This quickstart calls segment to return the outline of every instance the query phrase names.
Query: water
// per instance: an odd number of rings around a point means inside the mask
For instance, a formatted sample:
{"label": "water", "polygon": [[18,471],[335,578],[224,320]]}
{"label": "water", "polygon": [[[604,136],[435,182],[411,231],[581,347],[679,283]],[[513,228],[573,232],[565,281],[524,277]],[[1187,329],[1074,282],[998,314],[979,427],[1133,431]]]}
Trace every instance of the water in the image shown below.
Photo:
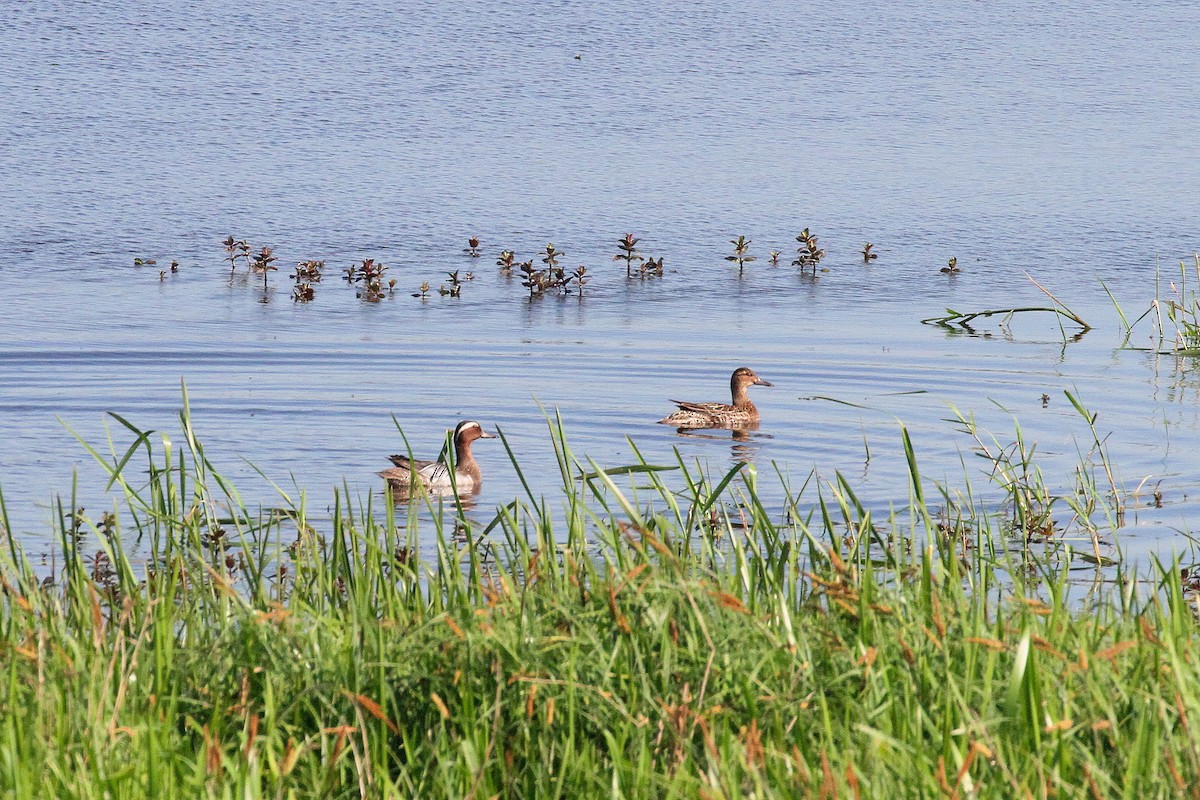
{"label": "water", "polygon": [[[229,9],[212,3],[15,4],[0,32],[0,426],[0,481],[17,536],[33,550],[47,550],[51,495],[69,490],[75,471],[88,512],[104,509],[102,473],[67,429],[101,444],[106,411],[177,437],[183,380],[205,445],[250,501],[278,502],[245,458],[320,509],[343,480],[358,493],[378,492],[386,455],[403,449],[394,414],[418,455],[435,455],[447,428],[465,417],[503,428],[536,489],[553,494],[558,478],[540,406],[562,411],[575,450],[608,467],[630,462],[628,435],[651,461],[670,463],[673,447],[719,471],[740,459],[781,467],[797,482],[842,470],[867,503],[880,509],[908,498],[898,424],[907,424],[928,478],[986,483],[952,407],[1010,442],[1015,414],[1053,486],[1066,490],[1091,434],[1062,391],[1076,391],[1092,412],[1125,487],[1139,487],[1122,544],[1135,552],[1177,552],[1193,526],[1200,376],[1194,363],[1128,349],[1102,280],[1135,315],[1153,298],[1155,274],[1197,251],[1195,189],[1200,182],[1198,8],[1171,3],[1095,4],[1087,10],[1020,3],[881,7],[866,3],[737,3],[669,12],[640,4],[394,4],[369,1]],[[654,422],[672,409],[666,398],[724,400],[730,371],[744,363],[777,385],[754,390],[764,422],[750,441],[679,435]],[[1078,341],[1065,341],[1053,319],[1027,317],[973,338],[918,324],[948,307],[964,310],[1047,304],[1026,271],[1096,327]],[[528,298],[493,265],[501,248],[529,259],[550,240],[594,277],[585,297]],[[231,233],[281,256],[266,302],[254,283],[228,279],[219,242]],[[365,256],[384,261],[399,290],[378,305],[359,301],[338,273]],[[667,258],[664,279],[629,283],[611,257],[626,230],[642,236],[641,251]],[[499,444],[480,442],[484,509],[522,492]],[[815,279],[765,261],[770,249],[789,264],[800,229],[811,227],[828,253]],[[288,268],[310,258],[330,263],[312,304],[291,302]],[[754,240],[744,279],[724,259],[738,234]],[[451,270],[475,271],[458,300],[435,293]],[[463,256],[468,236],[482,238],[484,258]],[[857,253],[869,239],[881,257],[868,267]],[[409,296],[426,279],[436,288],[427,302]],[[964,270],[958,277],[938,273],[951,255]],[[175,258],[182,268],[160,281],[158,270]],[[159,267],[133,267],[133,258],[157,258]],[[1157,486],[1165,507],[1148,505]]]}

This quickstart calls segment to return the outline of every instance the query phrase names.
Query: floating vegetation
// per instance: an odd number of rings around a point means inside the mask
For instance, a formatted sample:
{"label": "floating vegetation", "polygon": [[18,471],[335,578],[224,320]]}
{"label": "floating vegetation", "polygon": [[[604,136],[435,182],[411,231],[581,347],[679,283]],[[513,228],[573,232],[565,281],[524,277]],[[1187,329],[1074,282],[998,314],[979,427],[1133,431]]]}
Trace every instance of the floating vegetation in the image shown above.
{"label": "floating vegetation", "polygon": [[222,243],[226,252],[225,259],[229,261],[231,265],[231,273],[236,271],[238,259],[242,259],[245,265],[249,268],[250,260],[250,247],[246,240],[236,240],[231,234]]}
{"label": "floating vegetation", "polygon": [[325,267],[325,261],[309,260],[298,263],[292,277],[296,281],[304,281],[312,283],[320,283],[322,279],[323,271]]}
{"label": "floating vegetation", "polygon": [[951,274],[956,274],[961,271],[957,264],[957,260],[956,257],[951,257],[948,262],[947,266],[940,269],[940,273]]}
{"label": "floating vegetation", "polygon": [[878,258],[878,254],[873,252],[874,245],[870,242],[866,242],[861,250],[864,263],[867,263]]}
{"label": "floating vegetation", "polygon": [[551,266],[542,270],[534,270],[532,262],[524,262],[519,266],[523,275],[522,285],[529,290],[529,298],[533,298],[557,290],[561,291],[565,294],[570,293],[570,286],[573,281],[578,284],[581,298],[583,293],[583,286],[591,279],[586,277],[586,267],[581,266],[572,272],[567,272],[564,268],[557,266]]}
{"label": "floating vegetation", "polygon": [[292,297],[295,302],[311,302],[315,296],[313,284],[321,282],[325,262],[310,260],[298,263],[291,277],[294,283]]}
{"label": "floating vegetation", "polygon": [[383,275],[387,269],[385,265],[369,257],[348,268],[345,277],[348,282],[361,285],[355,296],[370,302],[378,302],[394,289],[395,284],[394,280],[388,282],[388,289],[385,293],[383,282]]}
{"label": "floating vegetation", "polygon": [[625,260],[627,271],[627,278],[633,277],[632,268],[633,261],[642,262],[644,259],[635,246],[641,241],[631,233],[626,233],[622,239],[618,240],[618,247],[621,252],[611,257],[615,261]]}
{"label": "floating vegetation", "polygon": [[179,264],[178,260],[172,260],[170,264],[170,271],[173,273],[177,273],[179,269]]}
{"label": "floating vegetation", "polygon": [[817,266],[824,256],[826,252],[818,246],[817,238],[807,227],[795,238],[798,243],[797,257],[791,264],[802,269],[811,268],[815,276]]}
{"label": "floating vegetation", "polygon": [[742,235],[735,240],[729,240],[734,247],[734,254],[730,256],[726,256],[725,260],[731,262],[737,262],[739,269],[739,276],[744,275],[744,264],[755,261],[756,257],[747,255],[748,247],[753,242]]}
{"label": "floating vegetation", "polygon": [[769,256],[769,263],[773,266],[777,266],[779,262],[779,258],[782,253],[781,251],[770,251]]}
{"label": "floating vegetation", "polygon": [[468,239],[468,248],[465,248],[463,252],[474,258],[479,257],[480,253],[479,254],[480,240],[474,236]]}
{"label": "floating vegetation", "polygon": [[272,263],[278,259],[273,253],[272,248],[264,246],[254,257],[250,264],[250,271],[253,273],[261,273],[263,276],[263,287],[264,293],[268,288],[268,278],[269,272],[278,270]]}
{"label": "floating vegetation", "polygon": [[920,323],[935,325],[948,328],[958,328],[971,331],[970,323],[976,319],[997,316],[1004,317],[1000,325],[1005,326],[1013,315],[1020,313],[1037,312],[1049,312],[1071,321],[1081,328],[1081,334],[1093,328],[1034,279],[1027,274],[1027,278],[1055,304],[1051,307],[1019,307],[966,312],[960,312],[947,307],[945,316],[923,319]]}
{"label": "floating vegetation", "polygon": [[134,258],[133,263],[135,267],[148,266],[152,266],[157,265],[157,259],[152,259]]}
{"label": "floating vegetation", "polygon": [[418,292],[412,294],[412,297],[424,300],[428,298],[428,293],[430,289],[430,283],[425,280],[418,288]]}
{"label": "floating vegetation", "polygon": [[513,268],[515,264],[515,252],[511,250],[503,250],[496,262],[497,266],[500,267],[500,274],[506,276],[511,276]]}
{"label": "floating vegetation", "polygon": [[549,268],[553,268],[558,266],[558,260],[563,257],[565,253],[558,251],[552,243],[547,243],[541,252],[542,256],[541,260]]}
{"label": "floating vegetation", "polygon": [[449,288],[444,284],[439,287],[439,294],[443,296],[448,296],[457,298],[461,296],[463,281],[459,274],[458,270],[453,271],[446,274],[450,283]]}
{"label": "floating vegetation", "polygon": [[640,277],[644,278],[651,277],[662,277],[664,270],[664,257],[660,255],[657,259],[650,257],[640,266],[639,273]]}

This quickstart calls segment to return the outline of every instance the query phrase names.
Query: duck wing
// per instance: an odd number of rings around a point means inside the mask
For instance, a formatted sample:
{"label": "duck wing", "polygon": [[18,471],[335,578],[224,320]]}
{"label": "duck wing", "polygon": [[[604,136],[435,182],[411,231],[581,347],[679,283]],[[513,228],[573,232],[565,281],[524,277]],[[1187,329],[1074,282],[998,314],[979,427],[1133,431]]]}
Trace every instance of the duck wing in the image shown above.
{"label": "duck wing", "polygon": [[680,410],[685,411],[703,414],[711,414],[731,411],[733,407],[726,404],[716,402],[702,403],[674,400],[669,401],[676,404]]}
{"label": "duck wing", "polygon": [[406,456],[397,454],[388,455],[388,459],[397,467],[405,469],[412,469],[418,472],[427,467],[438,462],[431,461],[411,459]]}

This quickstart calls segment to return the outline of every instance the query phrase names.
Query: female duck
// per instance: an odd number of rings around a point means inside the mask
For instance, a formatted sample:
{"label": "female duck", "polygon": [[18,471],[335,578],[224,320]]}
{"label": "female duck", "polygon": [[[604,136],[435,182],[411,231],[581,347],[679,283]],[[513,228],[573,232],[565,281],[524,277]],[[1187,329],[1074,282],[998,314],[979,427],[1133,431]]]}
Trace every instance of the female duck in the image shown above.
{"label": "female duck", "polygon": [[485,432],[477,421],[461,421],[454,430],[453,439],[455,451],[453,481],[450,466],[443,461],[412,460],[402,455],[392,455],[388,457],[395,466],[378,473],[395,493],[409,493],[416,485],[440,494],[450,493],[456,486],[458,493],[476,493],[481,488],[482,478],[480,469],[472,454],[471,445],[477,439],[497,438],[495,434]]}
{"label": "female duck", "polygon": [[696,428],[713,427],[732,428],[759,423],[759,411],[746,394],[750,385],[773,386],[771,383],[758,377],[751,369],[743,367],[732,372],[731,381],[732,404],[713,403],[696,403],[674,400],[670,401],[678,406],[679,410],[658,422],[682,428]]}

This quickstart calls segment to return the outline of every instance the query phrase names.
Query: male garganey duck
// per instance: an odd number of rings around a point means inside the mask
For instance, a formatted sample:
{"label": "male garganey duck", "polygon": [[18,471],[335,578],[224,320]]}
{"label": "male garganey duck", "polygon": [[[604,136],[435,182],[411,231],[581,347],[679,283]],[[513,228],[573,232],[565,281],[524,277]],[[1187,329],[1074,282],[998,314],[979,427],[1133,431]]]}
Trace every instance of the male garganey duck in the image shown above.
{"label": "male garganey duck", "polygon": [[471,445],[476,439],[497,438],[495,434],[485,432],[477,421],[461,421],[454,430],[453,441],[455,450],[453,482],[449,465],[443,461],[412,460],[402,455],[390,455],[389,458],[395,466],[378,473],[397,494],[410,492],[414,486],[414,476],[417,484],[436,493],[449,493],[456,486],[458,493],[476,493],[481,488],[482,478],[480,469],[472,454]]}
{"label": "male garganey duck", "polygon": [[731,382],[732,404],[713,403],[696,403],[674,400],[670,400],[678,406],[679,410],[658,422],[681,428],[694,428],[717,427],[730,428],[758,423],[759,419],[759,411],[746,394],[750,385],[772,386],[773,384],[760,378],[750,368],[740,367],[732,373]]}

